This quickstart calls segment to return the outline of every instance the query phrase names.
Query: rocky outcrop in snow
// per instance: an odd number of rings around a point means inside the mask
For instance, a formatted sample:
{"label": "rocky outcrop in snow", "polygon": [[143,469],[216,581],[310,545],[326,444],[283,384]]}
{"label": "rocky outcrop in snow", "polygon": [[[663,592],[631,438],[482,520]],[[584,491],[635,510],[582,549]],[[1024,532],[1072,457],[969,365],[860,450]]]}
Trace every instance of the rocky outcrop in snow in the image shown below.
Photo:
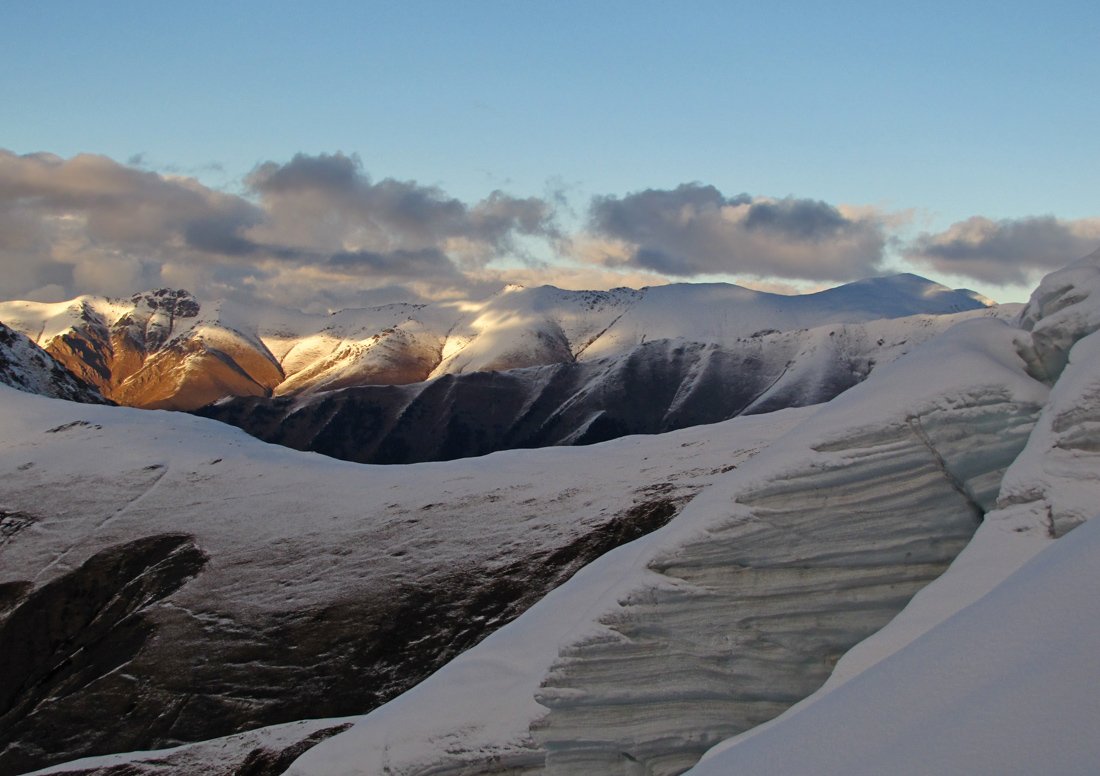
{"label": "rocky outcrop in snow", "polygon": [[121,404],[146,408],[191,409],[227,395],[265,395],[284,378],[278,364],[258,338],[230,325],[210,325],[211,313],[217,319],[217,305],[206,311],[187,291],[162,289],[121,300],[87,297],[55,305],[20,302],[0,303],[0,314],[8,317],[17,328],[35,339],[46,351],[105,396]]}
{"label": "rocky outcrop in snow", "polygon": [[38,776],[160,776],[168,772],[174,776],[281,776],[295,759],[316,744],[351,727],[354,720],[327,719],[323,720],[307,720],[262,728],[208,741],[182,745],[171,749],[86,758],[34,772]]}

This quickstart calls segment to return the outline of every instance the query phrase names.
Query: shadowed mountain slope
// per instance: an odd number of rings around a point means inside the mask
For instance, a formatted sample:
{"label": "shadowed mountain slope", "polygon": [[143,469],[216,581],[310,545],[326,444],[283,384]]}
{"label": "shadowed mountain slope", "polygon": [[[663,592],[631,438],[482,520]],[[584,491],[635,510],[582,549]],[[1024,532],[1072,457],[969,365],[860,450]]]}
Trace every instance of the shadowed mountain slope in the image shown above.
{"label": "shadowed mountain slope", "polygon": [[55,359],[32,342],[24,335],[0,323],[0,382],[16,389],[44,396],[78,402],[104,404],[109,402],[82,380],[74,375]]}
{"label": "shadowed mountain slope", "polygon": [[787,332],[760,333],[724,344],[665,339],[638,344],[619,356],[497,372],[478,372],[444,376],[408,386],[363,386],[299,397],[248,397],[227,399],[197,410],[196,414],[232,424],[265,441],[363,463],[395,464],[476,456],[499,450],[599,442],[631,434],[653,434],[736,417],[825,402],[865,379],[875,367],[889,363],[959,321],[975,317],[999,317],[1015,312],[1015,307],[993,308],[949,315],[912,317]]}

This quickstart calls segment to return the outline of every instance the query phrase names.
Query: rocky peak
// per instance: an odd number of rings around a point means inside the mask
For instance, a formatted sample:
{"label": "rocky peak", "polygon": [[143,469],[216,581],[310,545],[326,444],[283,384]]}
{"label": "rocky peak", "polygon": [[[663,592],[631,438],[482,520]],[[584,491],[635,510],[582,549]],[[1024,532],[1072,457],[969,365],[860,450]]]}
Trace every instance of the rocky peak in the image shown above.
{"label": "rocky peak", "polygon": [[136,307],[143,304],[147,306],[154,311],[159,311],[172,317],[185,318],[193,318],[197,316],[200,310],[200,306],[191,293],[183,289],[174,289],[162,288],[147,292],[136,294],[130,299]]}

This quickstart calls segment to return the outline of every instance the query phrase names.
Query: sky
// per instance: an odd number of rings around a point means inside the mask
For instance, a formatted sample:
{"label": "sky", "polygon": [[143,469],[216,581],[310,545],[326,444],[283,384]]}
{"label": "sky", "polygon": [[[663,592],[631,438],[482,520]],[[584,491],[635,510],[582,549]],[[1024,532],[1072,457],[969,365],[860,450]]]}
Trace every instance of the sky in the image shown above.
{"label": "sky", "polygon": [[1100,117],[1100,6],[1094,3],[928,2],[893,8],[881,3],[411,2],[70,3],[45,1],[0,5],[0,297],[59,301],[83,292],[122,296],[154,286],[182,286],[206,296],[255,297],[313,310],[394,300],[486,295],[507,282],[589,288],[719,280],[786,292],[812,290],[872,275],[909,271],[1003,301],[1022,301],[1040,276],[1100,247],[1100,159],[1094,148]]}

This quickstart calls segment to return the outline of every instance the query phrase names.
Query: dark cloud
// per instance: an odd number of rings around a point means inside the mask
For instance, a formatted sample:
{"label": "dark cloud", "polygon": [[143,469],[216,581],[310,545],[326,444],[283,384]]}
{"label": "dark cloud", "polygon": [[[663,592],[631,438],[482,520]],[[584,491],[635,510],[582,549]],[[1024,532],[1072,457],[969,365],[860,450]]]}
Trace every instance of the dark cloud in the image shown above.
{"label": "dark cloud", "polygon": [[994,221],[983,217],[975,217],[954,224],[942,233],[921,233],[906,249],[906,259],[931,266],[937,270],[996,284],[1026,284],[1036,274],[1059,268],[1095,250],[1100,241],[1100,219],[1095,218],[1066,221],[1049,216]]}
{"label": "dark cloud", "polygon": [[339,154],[312,156],[300,154],[284,165],[268,162],[257,167],[244,181],[272,217],[263,231],[267,240],[293,245],[326,246],[335,252],[354,243],[356,249],[384,253],[397,250],[414,251],[436,248],[458,258],[481,263],[516,249],[515,235],[555,236],[554,207],[539,198],[518,199],[497,191],[484,200],[471,206],[447,195],[438,188],[389,178],[374,182],[364,170],[358,157]]}
{"label": "dark cloud", "polygon": [[182,231],[186,244],[195,249],[207,253],[238,257],[252,255],[262,250],[261,246],[241,236],[242,225],[237,219],[223,215],[213,215],[208,217],[194,219],[185,224]]}
{"label": "dark cloud", "polygon": [[94,245],[116,249],[150,252],[182,241],[183,246],[206,252],[203,244],[190,244],[188,235],[207,236],[205,224],[220,223],[222,231],[243,240],[242,232],[263,220],[263,214],[256,206],[238,197],[210,190],[190,180],[167,179],[157,174],[121,165],[106,157],[84,154],[66,160],[50,154],[30,154],[22,157],[0,149],[0,209],[23,218],[38,229],[47,218],[78,219],[83,225],[84,237]]}
{"label": "dark cloud", "polygon": [[867,208],[858,214],[820,201],[793,198],[773,199],[742,194],[728,198],[715,187],[692,183],[669,190],[651,189],[620,197],[594,197],[589,212],[589,232],[597,239],[612,243],[589,258],[609,266],[629,266],[684,277],[712,273],[750,273],[755,275],[818,280],[847,280],[873,274],[879,267],[887,240],[886,220]]}
{"label": "dark cloud", "polygon": [[369,251],[344,252],[333,255],[328,262],[330,266],[354,271],[391,277],[451,276],[456,278],[460,275],[453,263],[447,256],[437,249],[424,249],[415,251],[399,250],[388,253],[381,253]]}

